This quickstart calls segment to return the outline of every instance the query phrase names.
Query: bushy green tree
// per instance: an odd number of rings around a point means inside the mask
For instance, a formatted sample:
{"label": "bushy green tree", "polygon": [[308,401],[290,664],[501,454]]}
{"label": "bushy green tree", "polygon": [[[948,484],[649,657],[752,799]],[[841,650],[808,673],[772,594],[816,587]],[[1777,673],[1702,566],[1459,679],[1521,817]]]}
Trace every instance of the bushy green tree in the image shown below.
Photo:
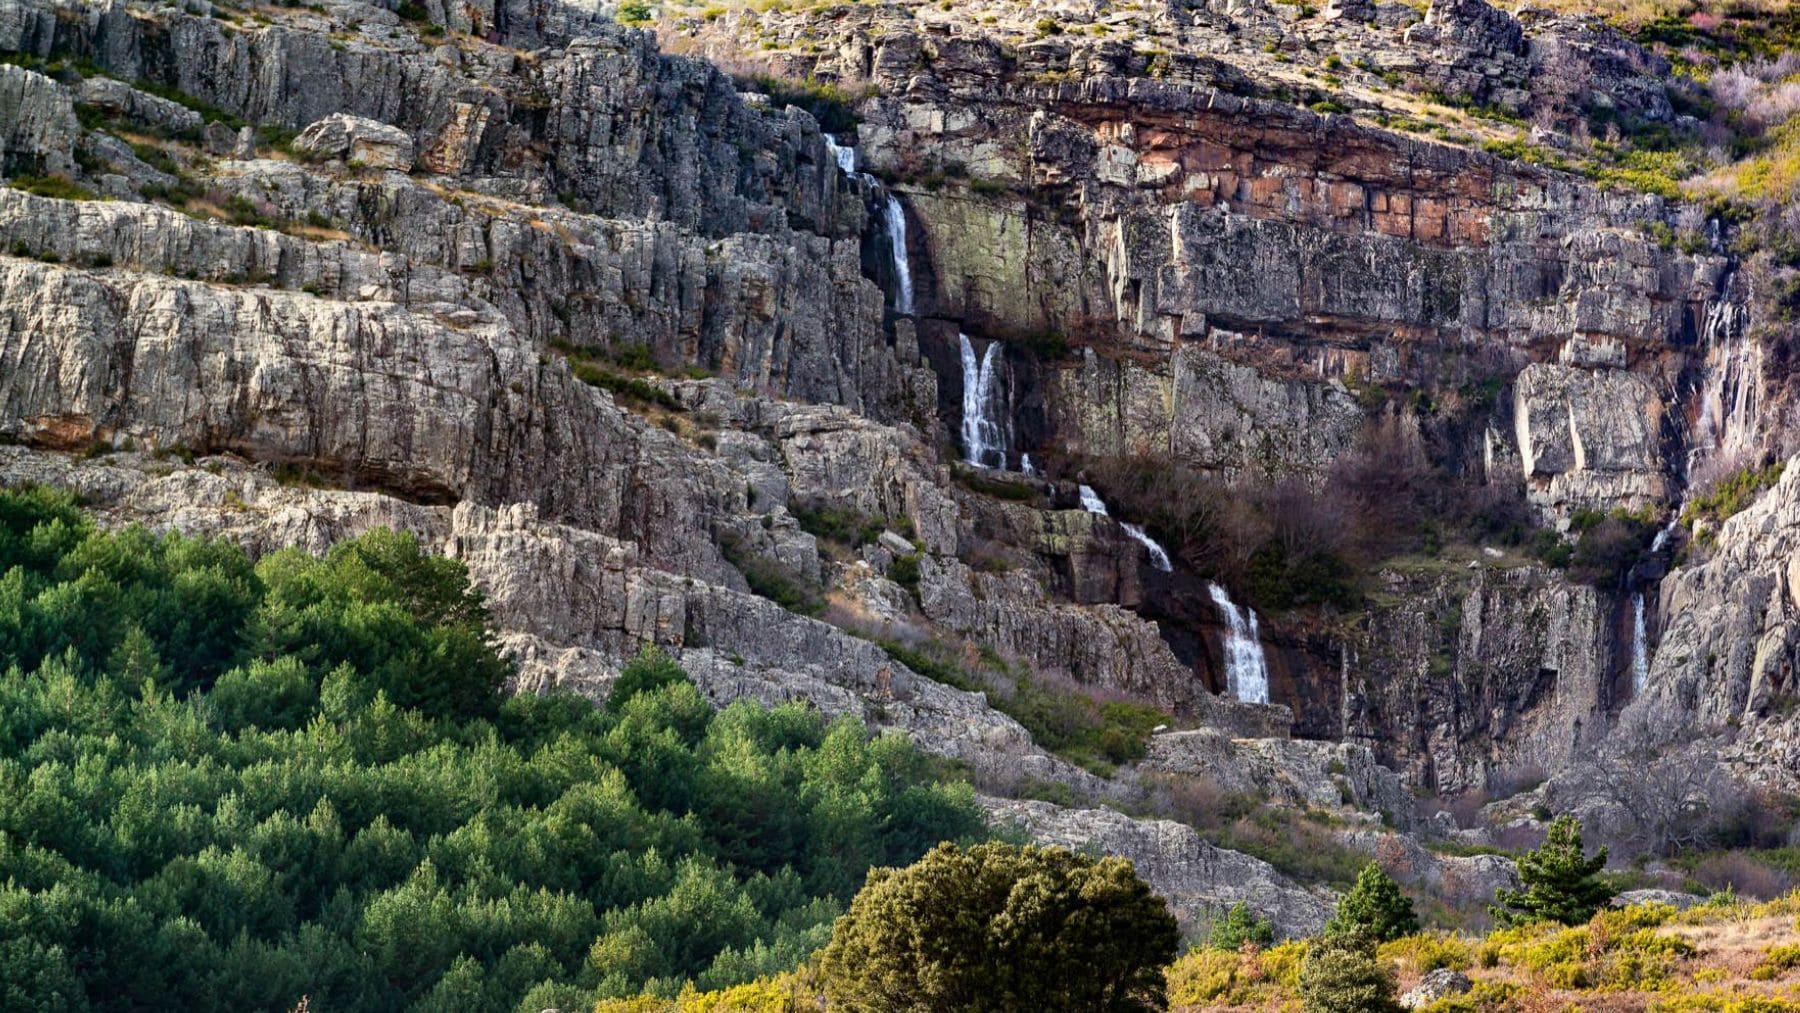
{"label": "bushy green tree", "polygon": [[1390,941],[1418,932],[1419,924],[1411,901],[1401,889],[1398,883],[1374,862],[1368,862],[1360,872],[1354,885],[1340,899],[1333,915],[1325,927],[1326,935],[1364,934],[1378,942]]}
{"label": "bushy green tree", "polygon": [[[499,697],[508,668],[486,630],[486,612],[458,563],[424,554],[412,538],[379,531],[337,546],[323,558],[280,552],[255,564],[228,542],[99,530],[62,494],[0,488],[0,1010],[292,1009],[303,994],[324,1010],[587,1008],[598,994],[672,993],[690,978],[717,988],[789,968],[820,947],[869,868],[911,862],[940,840],[972,840],[984,832],[969,786],[941,783],[936,766],[896,736],[873,739],[855,722],[828,723],[797,705],[766,709],[743,701],[716,713],[672,660],[652,653],[628,666],[636,686],[604,710],[571,695]],[[779,834],[759,838],[761,820],[780,818]]]}
{"label": "bushy green tree", "polygon": [[607,708],[617,713],[627,702],[639,694],[688,680],[688,674],[669,655],[653,644],[646,644],[637,656],[622,669],[607,698]]}
{"label": "bushy green tree", "polygon": [[1603,846],[1591,857],[1585,851],[1580,823],[1567,813],[1552,820],[1543,845],[1518,857],[1517,865],[1522,890],[1500,889],[1496,894],[1496,905],[1490,909],[1496,919],[1507,925],[1549,919],[1569,926],[1583,923],[1609,904],[1616,892],[1600,874],[1607,862],[1607,849]]}
{"label": "bushy green tree", "polygon": [[1247,942],[1266,947],[1274,941],[1275,934],[1273,926],[1268,920],[1255,916],[1244,902],[1240,902],[1229,908],[1225,915],[1214,922],[1210,931],[1207,945],[1214,950],[1237,951]]}
{"label": "bushy green tree", "polygon": [[1301,965],[1298,987],[1305,1013],[1398,1013],[1400,1007],[1394,998],[1395,984],[1391,974],[1377,960],[1374,938],[1357,930],[1322,937],[1313,943]]}
{"label": "bushy green tree", "polygon": [[1163,967],[1174,958],[1179,936],[1174,917],[1124,858],[1095,859],[1062,849],[988,843],[964,849],[944,843],[909,868],[873,870],[845,916],[839,919],[821,961],[821,977],[832,1008],[853,1013],[904,1010],[956,1010],[968,1013],[1036,1013],[1162,1010],[1167,1005]]}

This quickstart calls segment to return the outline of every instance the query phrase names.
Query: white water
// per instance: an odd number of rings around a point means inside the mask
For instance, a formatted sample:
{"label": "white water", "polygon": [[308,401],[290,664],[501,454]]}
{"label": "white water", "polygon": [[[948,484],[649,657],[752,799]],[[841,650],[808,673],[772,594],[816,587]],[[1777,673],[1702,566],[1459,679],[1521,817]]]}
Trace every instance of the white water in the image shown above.
{"label": "white water", "polygon": [[1633,694],[1634,698],[1642,693],[1647,682],[1649,667],[1645,610],[1645,600],[1642,591],[1634,595],[1633,603],[1634,621],[1632,655],[1633,677]]}
{"label": "white water", "polygon": [[904,315],[910,315],[913,311],[913,285],[908,258],[905,213],[899,199],[893,193],[887,193],[884,215],[890,246],[892,264],[896,279],[895,312]]}
{"label": "white water", "polygon": [[1759,419],[1762,360],[1762,346],[1745,332],[1743,307],[1723,297],[1709,305],[1701,332],[1706,361],[1698,392],[1698,411],[1689,447],[1688,473],[1693,474],[1697,465],[1715,456],[1725,459],[1757,449],[1759,442]]}
{"label": "white water", "polygon": [[961,432],[966,460],[980,467],[1005,468],[1012,434],[999,374],[1002,366],[1002,347],[1000,341],[991,342],[983,355],[977,358],[972,342],[966,334],[959,334],[963,387]]}
{"label": "white water", "polygon": [[1021,473],[1029,477],[1036,477],[1038,473],[1031,460],[1028,452],[1026,453],[1021,453],[1020,462],[1020,467]]}
{"label": "white water", "polygon": [[1226,619],[1228,630],[1224,651],[1228,689],[1235,698],[1242,702],[1267,704],[1269,700],[1266,660],[1259,636],[1258,621],[1254,610],[1238,607],[1219,584],[1208,583],[1210,596]]}
{"label": "white water", "polygon": [[880,190],[884,196],[883,217],[890,247],[890,255],[896,280],[895,312],[909,316],[913,311],[913,285],[907,253],[906,223],[904,209],[896,195],[885,190],[873,175],[857,171],[857,153],[854,147],[840,144],[835,135],[827,133],[822,135],[828,149],[841,171],[863,180],[873,189]]}
{"label": "white water", "polygon": [[854,175],[857,170],[857,159],[855,147],[841,145],[834,134],[826,133],[822,136],[839,169],[844,173]]}
{"label": "white water", "polygon": [[[1130,537],[1139,542],[1148,551],[1155,566],[1163,572],[1172,572],[1171,560],[1164,549],[1139,525],[1127,522],[1119,521],[1120,525]],[[1092,488],[1084,484],[1078,487],[1081,504],[1087,512],[1110,517],[1108,510],[1104,502]]]}
{"label": "white water", "polygon": [[1657,532],[1653,539],[1651,546],[1651,553],[1661,552],[1667,543],[1681,523],[1680,519],[1685,507],[1685,499],[1680,503],[1678,503],[1671,518],[1667,524]]}

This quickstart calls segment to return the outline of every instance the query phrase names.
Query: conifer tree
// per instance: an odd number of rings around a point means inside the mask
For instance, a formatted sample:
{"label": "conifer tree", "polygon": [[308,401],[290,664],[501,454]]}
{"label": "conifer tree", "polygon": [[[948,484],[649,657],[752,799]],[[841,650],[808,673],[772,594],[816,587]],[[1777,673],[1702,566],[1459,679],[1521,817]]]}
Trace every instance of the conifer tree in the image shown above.
{"label": "conifer tree", "polygon": [[1497,905],[1490,909],[1495,918],[1506,925],[1550,919],[1568,925],[1584,923],[1610,902],[1616,891],[1599,876],[1607,861],[1607,849],[1603,846],[1591,857],[1585,853],[1580,823],[1566,813],[1552,821],[1544,845],[1519,857],[1517,864],[1523,890],[1500,890],[1496,894]]}
{"label": "conifer tree", "polygon": [[1389,941],[1418,932],[1419,925],[1412,903],[1397,883],[1376,862],[1369,862],[1361,871],[1354,886],[1342,896],[1325,930],[1328,935],[1342,935],[1354,930],[1364,932],[1379,943]]}

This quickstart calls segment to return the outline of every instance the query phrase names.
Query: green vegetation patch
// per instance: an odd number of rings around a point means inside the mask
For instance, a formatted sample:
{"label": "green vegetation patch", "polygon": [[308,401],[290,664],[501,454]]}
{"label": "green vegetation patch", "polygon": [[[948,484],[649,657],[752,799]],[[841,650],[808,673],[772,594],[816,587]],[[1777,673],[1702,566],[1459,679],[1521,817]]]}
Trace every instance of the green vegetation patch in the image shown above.
{"label": "green vegetation patch", "polygon": [[0,920],[0,1008],[33,1010],[268,1009],[439,1010],[587,1009],[601,996],[674,993],[689,979],[714,989],[790,968],[821,946],[870,868],[908,864],[939,842],[983,834],[969,787],[937,783],[937,766],[897,738],[870,739],[858,723],[828,723],[797,705],[767,710],[744,701],[715,713],[676,665],[653,653],[626,669],[610,709],[568,695],[500,697],[509,670],[486,633],[486,611],[459,563],[425,554],[411,537],[380,532],[340,545],[321,559],[286,550],[255,563],[227,542],[96,529],[65,494],[0,490]]}

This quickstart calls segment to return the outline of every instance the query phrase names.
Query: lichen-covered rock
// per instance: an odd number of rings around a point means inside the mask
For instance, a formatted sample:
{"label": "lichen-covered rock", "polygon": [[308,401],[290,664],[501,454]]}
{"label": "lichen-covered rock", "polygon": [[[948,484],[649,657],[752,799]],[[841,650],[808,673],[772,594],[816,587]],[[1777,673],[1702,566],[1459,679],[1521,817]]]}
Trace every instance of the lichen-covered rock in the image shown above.
{"label": "lichen-covered rock", "polygon": [[1473,981],[1462,972],[1447,968],[1440,968],[1427,973],[1419,983],[1400,996],[1399,1003],[1405,1009],[1418,1009],[1443,999],[1448,999],[1465,994],[1473,989]]}

